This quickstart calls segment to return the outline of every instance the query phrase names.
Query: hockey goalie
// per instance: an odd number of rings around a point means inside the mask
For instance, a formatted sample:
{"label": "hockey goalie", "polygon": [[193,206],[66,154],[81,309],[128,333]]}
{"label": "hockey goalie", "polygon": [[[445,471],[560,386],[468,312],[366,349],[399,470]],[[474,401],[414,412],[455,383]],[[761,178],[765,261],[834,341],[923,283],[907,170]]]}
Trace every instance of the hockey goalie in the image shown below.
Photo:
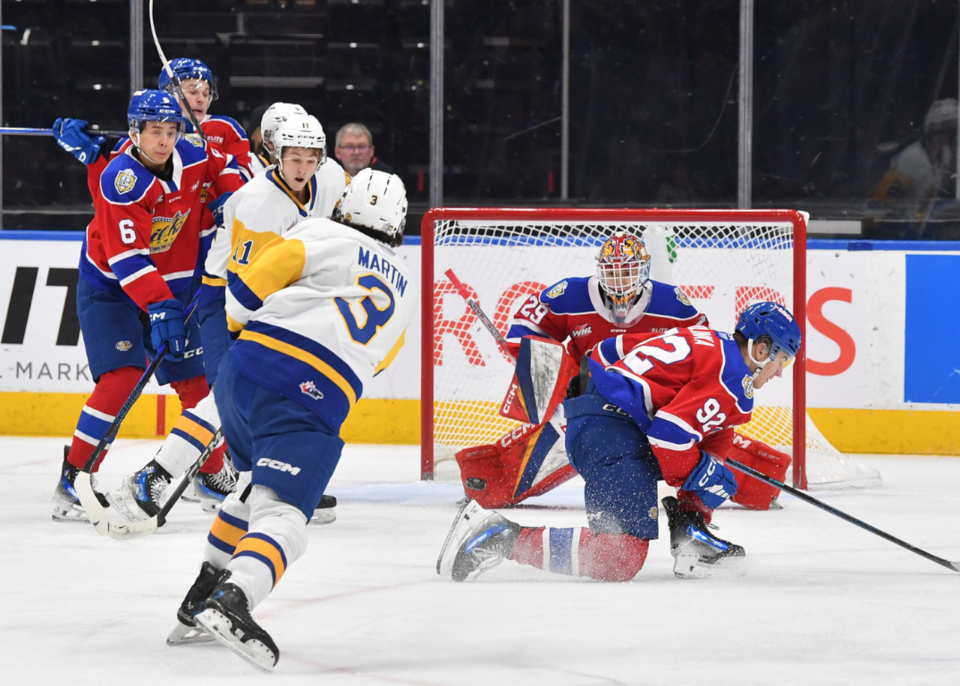
{"label": "hockey goalie", "polygon": [[[603,243],[596,258],[597,271],[593,277],[569,277],[528,298],[513,317],[505,340],[517,361],[515,374],[499,413],[522,424],[492,444],[466,448],[456,454],[465,494],[485,508],[506,507],[547,492],[577,475],[567,457],[564,438],[566,425],[561,404],[571,386],[578,383],[580,365],[600,342],[621,334],[658,333],[673,329],[708,324],[706,316],[697,310],[679,287],[650,279],[651,258],[642,237],[618,230]],[[737,434],[727,455],[779,480],[784,479],[791,457],[755,439]],[[753,509],[769,509],[779,490],[738,473],[739,490],[733,501]]]}

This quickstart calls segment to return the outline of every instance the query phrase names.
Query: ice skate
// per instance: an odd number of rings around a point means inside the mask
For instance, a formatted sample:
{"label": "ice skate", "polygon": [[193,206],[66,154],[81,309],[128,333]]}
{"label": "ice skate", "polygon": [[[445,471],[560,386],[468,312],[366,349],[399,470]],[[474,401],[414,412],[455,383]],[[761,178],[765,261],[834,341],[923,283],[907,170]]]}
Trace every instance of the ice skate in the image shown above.
{"label": "ice skate", "polygon": [[206,473],[197,473],[193,483],[195,493],[201,505],[202,510],[206,512],[217,512],[227,496],[236,489],[237,479],[237,473],[234,469],[232,463],[229,459],[224,459],[223,465],[220,471],[214,474]]}
{"label": "ice skate", "polygon": [[239,587],[229,582],[229,573],[226,573],[209,598],[202,603],[201,610],[194,618],[199,628],[203,628],[218,641],[254,666],[266,672],[272,672],[279,658],[279,651],[273,640],[251,617],[247,598]]}
{"label": "ice skate", "polygon": [[209,597],[222,577],[222,571],[206,560],[202,565],[199,575],[189,590],[177,612],[177,624],[167,639],[167,645],[174,646],[208,642],[215,640],[211,634],[196,624],[195,617],[204,601]]}
{"label": "ice skate", "polygon": [[483,572],[498,565],[509,553],[522,527],[493,512],[485,510],[475,501],[469,499],[460,509],[447,536],[437,562],[437,573],[443,576],[450,575],[454,581],[461,582],[468,579],[473,579]]}
{"label": "ice skate", "polygon": [[325,494],[321,498],[309,522],[307,523],[319,525],[333,523],[336,519],[336,510],[337,500],[334,496],[330,496]]}
{"label": "ice skate", "polygon": [[140,470],[124,478],[119,488],[109,493],[107,498],[114,509],[129,521],[141,521],[157,515],[165,503],[167,489],[171,481],[171,475],[153,459]]}
{"label": "ice skate", "polygon": [[[75,480],[80,470],[69,463],[66,459],[70,447],[66,447],[64,451],[64,461],[62,465],[60,477],[52,499],[54,504],[52,515],[53,521],[68,522],[89,522],[89,518],[84,509],[74,488]],[[101,505],[105,508],[110,505],[106,497],[97,490],[96,476],[91,475],[91,485]]]}
{"label": "ice skate", "polygon": [[687,579],[726,577],[740,577],[746,573],[745,551],[742,547],[719,538],[709,533],[702,513],[694,511],[680,511],[677,499],[671,496],[661,500],[668,518],[671,540],[671,555],[675,558],[674,572],[677,577]]}

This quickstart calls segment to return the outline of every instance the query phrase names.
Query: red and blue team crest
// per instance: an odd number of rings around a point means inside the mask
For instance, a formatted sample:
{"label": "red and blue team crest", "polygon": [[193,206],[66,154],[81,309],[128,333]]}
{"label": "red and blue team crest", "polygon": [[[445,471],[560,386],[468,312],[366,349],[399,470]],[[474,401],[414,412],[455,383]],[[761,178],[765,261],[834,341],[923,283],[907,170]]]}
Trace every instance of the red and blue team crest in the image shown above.
{"label": "red and blue team crest", "polygon": [[324,396],[322,392],[316,387],[315,383],[311,379],[311,381],[300,382],[299,386],[302,393],[306,394],[315,400],[322,400]]}

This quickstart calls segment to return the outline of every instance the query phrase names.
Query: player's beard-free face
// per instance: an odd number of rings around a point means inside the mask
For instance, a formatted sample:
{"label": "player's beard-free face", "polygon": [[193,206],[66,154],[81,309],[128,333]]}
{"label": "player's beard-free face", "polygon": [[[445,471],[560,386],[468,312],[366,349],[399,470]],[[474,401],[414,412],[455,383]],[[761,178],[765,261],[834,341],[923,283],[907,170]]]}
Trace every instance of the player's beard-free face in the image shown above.
{"label": "player's beard-free face", "polygon": [[785,366],[789,358],[788,354],[784,351],[780,351],[775,359],[768,360],[761,369],[759,373],[753,381],[753,387],[758,390],[771,379],[775,377],[781,377]]}
{"label": "player's beard-free face", "polygon": [[160,168],[151,170],[157,171],[164,166],[171,156],[176,144],[178,135],[178,125],[171,122],[147,122],[142,131],[139,132],[137,142],[143,153],[148,159],[142,162],[151,169],[151,162]]}
{"label": "player's beard-free face", "polygon": [[281,171],[284,180],[290,188],[296,193],[303,191],[318,168],[321,158],[321,154],[319,150],[300,148],[284,148],[282,155],[282,167]]}
{"label": "player's beard-free face", "polygon": [[181,108],[186,119],[190,121],[190,111],[197,119],[199,123],[206,115],[212,101],[211,96],[211,92],[209,84],[204,79],[189,79],[181,81],[181,87],[186,98],[186,106],[181,102]]}

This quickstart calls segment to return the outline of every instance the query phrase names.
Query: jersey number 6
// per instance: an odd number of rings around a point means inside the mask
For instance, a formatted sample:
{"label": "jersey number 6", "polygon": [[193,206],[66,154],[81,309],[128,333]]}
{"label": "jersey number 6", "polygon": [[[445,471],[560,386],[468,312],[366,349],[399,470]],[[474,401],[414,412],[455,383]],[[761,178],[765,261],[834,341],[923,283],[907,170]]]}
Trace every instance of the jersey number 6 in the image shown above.
{"label": "jersey number 6", "polygon": [[389,302],[385,308],[380,309],[370,295],[365,296],[360,300],[360,304],[366,314],[365,321],[361,326],[353,312],[348,301],[342,298],[333,298],[353,340],[363,345],[367,345],[377,333],[379,329],[386,325],[393,316],[395,308],[395,300],[390,288],[379,278],[372,274],[366,274],[357,278],[357,285],[370,292],[379,291],[388,296]]}

